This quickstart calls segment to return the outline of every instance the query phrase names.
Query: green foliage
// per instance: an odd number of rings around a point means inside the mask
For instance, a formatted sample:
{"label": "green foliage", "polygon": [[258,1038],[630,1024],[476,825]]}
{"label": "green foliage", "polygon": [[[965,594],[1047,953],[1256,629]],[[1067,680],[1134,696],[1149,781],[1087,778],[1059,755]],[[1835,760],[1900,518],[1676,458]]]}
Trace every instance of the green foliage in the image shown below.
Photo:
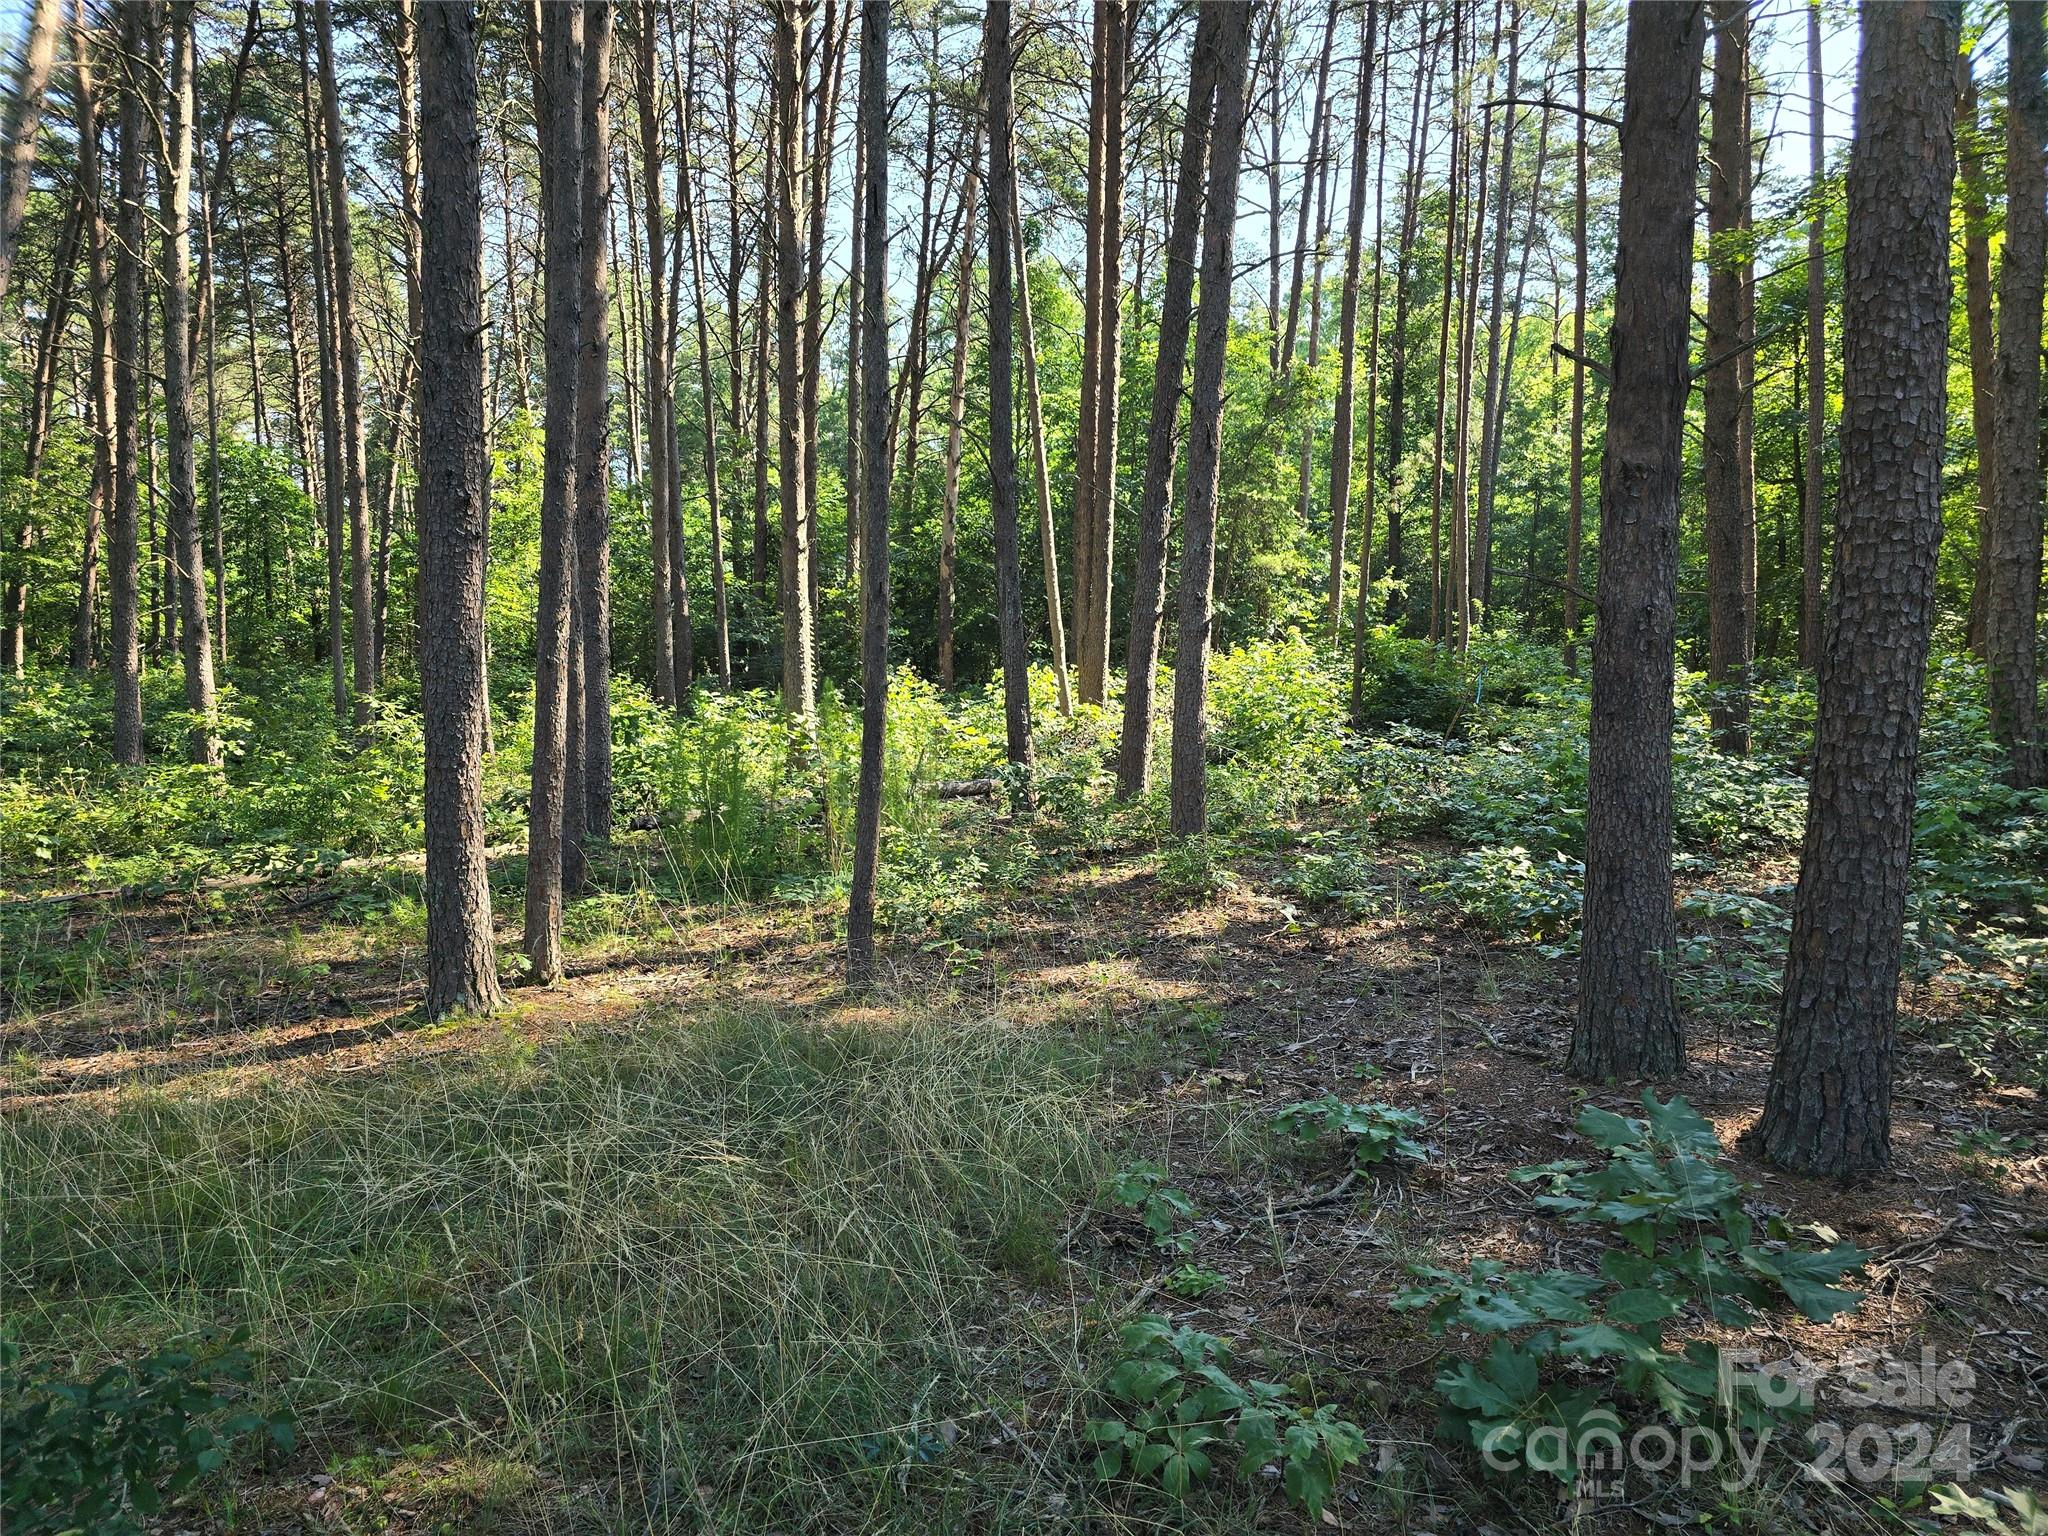
{"label": "green foliage", "polygon": [[1442,900],[1503,937],[1520,941],[1549,943],[1557,954],[1575,946],[1583,895],[1584,865],[1561,851],[1538,856],[1518,845],[1482,848],[1447,859],[1435,879],[1421,886],[1423,896]]}
{"label": "green foliage", "polygon": [[1288,1386],[1254,1379],[1241,1381],[1229,1373],[1231,1347],[1217,1336],[1174,1324],[1166,1317],[1148,1313],[1122,1325],[1119,1356],[1101,1380],[1107,1414],[1087,1421],[1083,1437],[1098,1448],[1093,1467],[1104,1482],[1125,1476],[1154,1483],[1177,1500],[1213,1470],[1217,1458],[1234,1454],[1239,1477],[1254,1478],[1263,1466],[1279,1463],[1287,1497],[1318,1522],[1339,1475],[1362,1457],[1366,1444],[1362,1430],[1324,1405],[1310,1409],[1296,1403]]}
{"label": "green foliage", "polygon": [[1366,1169],[1394,1155],[1418,1161],[1426,1161],[1430,1151],[1414,1137],[1425,1129],[1427,1122],[1421,1112],[1380,1103],[1349,1103],[1334,1094],[1292,1104],[1273,1115],[1270,1129],[1303,1148],[1333,1137],[1348,1144],[1357,1168]]}
{"label": "green foliage", "polygon": [[238,1331],[219,1347],[173,1344],[134,1360],[110,1364],[88,1380],[28,1379],[19,1372],[19,1345],[0,1339],[0,1501],[11,1532],[116,1535],[143,1530],[142,1519],[162,1514],[169,1501],[224,1466],[236,1442],[262,1433],[277,1448],[289,1451],[296,1440],[290,1420],[240,1408],[252,1381],[245,1331]]}
{"label": "green foliage", "polygon": [[[1459,1328],[1495,1340],[1485,1358],[1451,1364],[1436,1377],[1447,1433],[1488,1453],[1571,1483],[1585,1454],[1611,1439],[1620,1422],[1615,1396],[1646,1402],[1681,1425],[1711,1418],[1753,1433],[1772,1426],[1772,1400],[1757,1382],[1724,1371],[1715,1345],[1697,1339],[1674,1350],[1664,1339],[1665,1325],[1691,1311],[1729,1329],[1753,1325],[1767,1307],[1784,1302],[1822,1323],[1858,1304],[1861,1295],[1836,1284],[1866,1256],[1844,1242],[1823,1250],[1797,1245],[1779,1222],[1760,1235],[1744,1206],[1745,1188],[1726,1167],[1714,1130],[1680,1097],[1663,1104],[1646,1092],[1644,1119],[1627,1118],[1588,1104],[1578,1117],[1577,1128],[1607,1155],[1601,1163],[1569,1161],[1522,1169],[1514,1177],[1545,1190],[1535,1203],[1565,1221],[1609,1232],[1595,1272],[1513,1270],[1496,1260],[1476,1260],[1463,1275],[1425,1264],[1413,1267],[1419,1283],[1396,1297],[1395,1308],[1421,1312],[1433,1334]],[[1610,1376],[1591,1385],[1584,1368],[1600,1362]]]}
{"label": "green foliage", "polygon": [[1155,1247],[1165,1252],[1185,1254],[1193,1247],[1194,1233],[1174,1230],[1180,1223],[1192,1220],[1197,1210],[1189,1196],[1169,1182],[1167,1171],[1155,1162],[1141,1159],[1129,1162],[1117,1171],[1107,1187],[1108,1196],[1118,1204],[1137,1212]]}

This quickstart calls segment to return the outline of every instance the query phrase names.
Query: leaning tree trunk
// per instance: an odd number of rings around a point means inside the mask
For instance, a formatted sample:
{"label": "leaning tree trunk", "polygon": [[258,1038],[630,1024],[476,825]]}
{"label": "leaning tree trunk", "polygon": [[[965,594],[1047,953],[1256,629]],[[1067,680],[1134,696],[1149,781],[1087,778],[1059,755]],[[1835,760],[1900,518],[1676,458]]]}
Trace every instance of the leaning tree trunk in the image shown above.
{"label": "leaning tree trunk", "polygon": [[584,7],[571,3],[536,5],[542,65],[536,79],[536,114],[540,127],[546,292],[545,349],[546,421],[542,472],[539,588],[537,604],[535,694],[523,943],[535,983],[551,985],[562,975],[563,829],[570,695],[570,642],[575,574],[576,451],[580,337],[580,246]]}
{"label": "leaning tree trunk", "polygon": [[2043,76],[2043,5],[2040,0],[2012,0],[2008,6],[2009,86],[2006,153],[2007,217],[1999,281],[1994,430],[1998,470],[1985,609],[1985,641],[1992,730],[2009,755],[2009,779],[2016,788],[2035,788],[2044,782],[2044,755],[2038,716],[2039,673],[2036,650],[2043,549],[2043,481],[2041,459],[2041,343],[2045,250],[2048,246],[2048,176],[2043,163],[2044,135],[2048,135],[2048,89]]}
{"label": "leaning tree trunk", "polygon": [[990,161],[987,227],[989,282],[989,440],[991,499],[1006,736],[1012,810],[1029,813],[1036,806],[1027,641],[1023,617],[1013,389],[1013,272],[1009,218],[1013,199],[1011,7],[1007,0],[992,0],[984,25],[984,88]]}
{"label": "leaning tree trunk", "polygon": [[874,896],[879,859],[887,702],[890,598],[889,490],[890,464],[880,449],[890,408],[886,279],[888,224],[888,94],[889,0],[863,0],[858,106],[856,195],[862,203],[857,218],[863,244],[860,287],[856,295],[859,350],[851,365],[860,375],[860,440],[873,448],[858,457],[864,482],[855,498],[868,523],[861,544],[863,705],[854,853],[848,917],[848,981],[858,985],[872,978]]}
{"label": "leaning tree trunk", "polygon": [[1038,359],[1030,293],[1030,269],[1023,242],[1022,222],[1013,174],[1010,219],[1016,267],[1016,292],[1033,457],[1039,532],[1051,654],[1059,710],[1064,719],[1072,716],[1072,703],[1052,509],[1044,418],[1038,375]]}
{"label": "leaning tree trunk", "polygon": [[1856,134],[1850,164],[1843,295],[1842,480],[1808,811],[1775,1058],[1758,1141],[1771,1160],[1802,1171],[1848,1178],[1887,1167],[1897,989],[1915,803],[1914,778],[1942,528],[1942,473],[1950,286],[1949,247],[1958,4],[1918,0],[1862,9]]}
{"label": "leaning tree trunk", "polygon": [[1568,1065],[1573,1074],[1593,1080],[1665,1076],[1680,1070],[1685,1052],[1669,968],[1675,945],[1671,852],[1671,783],[1675,586],[1688,364],[1698,96],[1705,13],[1696,4],[1631,6],[1628,21],[1614,319],[1610,335],[1612,382],[1601,471],[1601,571],[1597,594],[1588,761],[1585,892],[1578,1014]]}
{"label": "leaning tree trunk", "polygon": [[1152,407],[1147,430],[1147,460],[1139,510],[1138,544],[1128,640],[1123,722],[1118,761],[1118,796],[1129,798],[1150,787],[1155,713],[1155,680],[1158,666],[1179,417],[1197,263],[1197,252],[1223,7],[1199,7],[1190,63],[1191,71],[1169,229],[1163,255],[1165,270],[1159,313]]}
{"label": "leaning tree trunk", "polygon": [[417,13],[421,90],[421,161],[426,180],[421,221],[420,464],[417,504],[420,574],[420,678],[425,745],[424,802],[427,923],[427,1015],[489,1011],[502,1001],[496,974],[482,781],[487,711],[484,660],[489,464],[485,450],[484,297],[475,12],[469,0],[426,0]]}
{"label": "leaning tree trunk", "polygon": [[951,690],[954,685],[955,616],[958,510],[975,247],[973,237],[979,185],[979,134],[970,155],[964,194],[960,264],[956,287],[941,515],[937,617],[938,682],[942,689]]}
{"label": "leaning tree trunk", "polygon": [[191,242],[190,203],[193,161],[195,37],[193,0],[174,0],[169,8],[170,48],[164,152],[159,178],[159,202],[163,231],[164,298],[163,302],[164,390],[171,526],[187,707],[196,718],[188,738],[191,762],[218,767],[222,759],[217,729],[217,706],[202,544],[198,519],[190,339],[191,297]]}
{"label": "leaning tree trunk", "polygon": [[[1216,516],[1221,451],[1222,385],[1227,349],[1234,256],[1234,218],[1206,219],[1202,234],[1201,295],[1194,350],[1186,517],[1184,523],[1173,690],[1170,825],[1177,836],[1197,837],[1206,831],[1206,691],[1212,627]],[[1245,113],[1244,84],[1253,6],[1226,5],[1217,44],[1217,82],[1209,152],[1207,207],[1218,211],[1236,209]]]}
{"label": "leaning tree trunk", "polygon": [[12,259],[19,229],[24,218],[44,96],[54,60],[60,8],[57,0],[36,0],[21,58],[0,126],[0,300],[4,300],[9,290]]}
{"label": "leaning tree trunk", "polygon": [[1709,270],[1705,341],[1707,365],[1703,381],[1704,428],[1702,453],[1709,632],[1710,721],[1716,745],[1724,752],[1746,754],[1749,749],[1749,699],[1756,633],[1756,525],[1753,438],[1754,323],[1753,262],[1749,254],[1751,187],[1749,47],[1750,25],[1747,0],[1713,0],[1715,48],[1710,113],[1707,208]]}

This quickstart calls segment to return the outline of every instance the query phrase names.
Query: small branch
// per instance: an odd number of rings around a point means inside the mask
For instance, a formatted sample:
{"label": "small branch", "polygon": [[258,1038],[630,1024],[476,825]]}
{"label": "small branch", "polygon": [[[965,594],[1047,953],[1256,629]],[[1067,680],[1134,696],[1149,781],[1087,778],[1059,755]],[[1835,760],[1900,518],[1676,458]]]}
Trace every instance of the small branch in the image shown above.
{"label": "small branch", "polygon": [[1583,356],[1561,342],[1553,342],[1550,350],[1566,359],[1586,368],[1604,383],[1612,385],[1612,375],[1607,366],[1587,357]]}
{"label": "small branch", "polygon": [[1526,97],[1512,96],[1497,98],[1481,103],[1482,107],[1488,109],[1504,106],[1517,106],[1534,107],[1581,117],[1588,121],[1600,124],[1618,132],[1622,125],[1618,119],[1587,109],[1579,108],[1576,104],[1559,101],[1545,97]]}

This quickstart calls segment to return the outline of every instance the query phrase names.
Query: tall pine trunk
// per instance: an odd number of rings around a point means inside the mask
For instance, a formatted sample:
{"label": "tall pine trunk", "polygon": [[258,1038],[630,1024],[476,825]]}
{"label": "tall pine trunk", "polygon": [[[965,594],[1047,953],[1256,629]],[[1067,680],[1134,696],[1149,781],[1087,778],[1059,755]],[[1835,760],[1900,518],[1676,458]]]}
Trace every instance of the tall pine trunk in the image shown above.
{"label": "tall pine trunk", "polygon": [[809,519],[805,503],[804,326],[803,59],[807,53],[811,0],[773,0],[775,137],[776,271],[775,319],[778,398],[778,475],[781,517],[782,694],[785,711],[808,723],[816,708],[814,617],[811,609]]}
{"label": "tall pine trunk", "polygon": [[475,12],[468,0],[424,0],[418,11],[422,163],[426,185],[421,212],[420,471],[418,494],[422,713],[425,738],[424,803],[427,923],[427,1016],[489,1011],[502,1001],[496,975],[482,783],[488,704],[485,688],[484,639],[490,465],[485,446],[484,286]]}
{"label": "tall pine trunk", "polygon": [[1612,381],[1601,470],[1601,570],[1596,599],[1586,812],[1586,868],[1578,1017],[1568,1064],[1573,1074],[1594,1080],[1666,1076],[1681,1069],[1685,1049],[1670,976],[1674,947],[1671,782],[1675,597],[1680,488],[1689,375],[1690,298],[1703,6],[1635,5],[1628,13],[1614,317],[1610,335]]}
{"label": "tall pine trunk", "polygon": [[1204,221],[1190,411],[1187,503],[1180,574],[1171,749],[1170,824],[1175,835],[1192,838],[1206,832],[1206,692],[1212,637],[1216,517],[1221,452],[1222,384],[1227,350],[1234,257],[1234,220],[1245,119],[1245,73],[1253,5],[1225,5],[1218,40],[1214,117],[1209,146],[1207,207],[1220,214]]}
{"label": "tall pine trunk", "polygon": [[1949,254],[1955,54],[1961,6],[1938,0],[1862,8],[1856,129],[1850,164],[1843,294],[1842,481],[1806,828],[1773,1067],[1758,1141],[1771,1160],[1801,1171],[1846,1178],[1889,1165],[1890,1088],[1905,904],[1910,873],[1916,759],[1942,527],[1942,473],[1950,284]]}

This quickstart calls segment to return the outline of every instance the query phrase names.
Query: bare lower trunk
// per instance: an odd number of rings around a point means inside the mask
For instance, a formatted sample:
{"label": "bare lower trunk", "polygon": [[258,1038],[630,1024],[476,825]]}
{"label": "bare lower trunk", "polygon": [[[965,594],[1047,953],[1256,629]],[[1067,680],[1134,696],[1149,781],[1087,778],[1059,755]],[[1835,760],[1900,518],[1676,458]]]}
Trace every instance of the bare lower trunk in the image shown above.
{"label": "bare lower trunk", "polygon": [[1033,457],[1039,531],[1050,644],[1059,710],[1063,717],[1072,717],[1072,704],[1053,517],[1044,420],[1039,384],[1037,351],[1030,294],[1030,270],[1023,244],[1022,223],[1013,175],[1010,217],[1016,265],[1016,290]]}
{"label": "bare lower trunk", "polygon": [[609,837],[612,823],[612,736],[610,691],[611,553],[608,384],[610,376],[609,319],[611,302],[606,231],[610,225],[611,188],[609,91],[612,48],[611,5],[604,0],[586,6],[582,115],[581,206],[581,302],[577,399],[577,494],[575,524],[577,591],[583,682],[581,704],[582,824],[586,837],[599,842]]}
{"label": "bare lower trunk", "polygon": [[1992,731],[2009,754],[2009,779],[2016,788],[2037,788],[2044,780],[2044,752],[2039,723],[2037,641],[2043,550],[2043,484],[2041,454],[2041,343],[2045,250],[2048,246],[2048,174],[2044,174],[2043,147],[2048,131],[2048,89],[2043,80],[2043,6],[2039,0],[2011,0],[2008,6],[2009,88],[2006,153],[2007,217],[1999,280],[1994,430],[1998,471],[1990,544],[1985,612],[1985,643]]}
{"label": "bare lower trunk", "polygon": [[1155,677],[1158,667],[1179,418],[1197,267],[1197,255],[1224,8],[1208,5],[1198,11],[1174,199],[1164,253],[1165,275],[1159,315],[1152,407],[1148,423],[1146,471],[1141,496],[1118,770],[1118,793],[1125,798],[1145,792],[1151,781],[1155,707]]}
{"label": "bare lower trunk", "polygon": [[[1178,837],[1198,836],[1206,832],[1206,689],[1211,640],[1217,496],[1220,470],[1223,374],[1228,340],[1231,281],[1234,269],[1234,218],[1218,216],[1204,221],[1200,274],[1201,298],[1194,345],[1186,517],[1184,523],[1173,690],[1170,827]],[[1225,6],[1217,46],[1218,63],[1213,124],[1208,151],[1208,208],[1235,210],[1245,117],[1244,84],[1252,6]]]}
{"label": "bare lower trunk", "polygon": [[[1370,75],[1378,17],[1377,3],[1367,5],[1361,72],[1356,101],[1346,223],[1346,249],[1339,310],[1339,379],[1331,439],[1329,498],[1331,541],[1326,620],[1333,640],[1340,629],[1345,561],[1345,531],[1351,495],[1357,408],[1358,301],[1362,258],[1366,168],[1370,129]],[[1367,398],[1368,413],[1375,408],[1374,400]]]}
{"label": "bare lower trunk", "polygon": [[536,80],[536,119],[540,127],[547,300],[545,330],[546,429],[543,461],[535,693],[524,925],[525,948],[534,982],[549,985],[562,976],[563,827],[571,678],[580,332],[582,102],[585,46],[582,4],[534,4],[531,20],[538,29],[541,67]]}
{"label": "bare lower trunk", "polygon": [[773,0],[776,137],[777,148],[775,169],[777,286],[775,305],[778,399],[778,472],[781,514],[782,693],[785,711],[806,723],[816,710],[814,617],[811,605],[809,519],[805,503],[805,419],[803,406],[804,244],[802,59],[808,46],[811,0]]}
{"label": "bare lower trunk", "polygon": [[979,139],[970,159],[964,196],[960,265],[954,303],[953,350],[948,397],[948,422],[942,496],[937,615],[938,678],[941,689],[954,687],[954,619],[957,553],[957,519],[975,248],[973,239],[979,180]]}
{"label": "bare lower trunk", "polygon": [[488,551],[489,460],[485,450],[484,308],[475,13],[467,0],[427,0],[418,8],[422,113],[421,156],[426,175],[422,216],[419,537],[422,718],[425,737],[424,801],[427,922],[427,1015],[488,1011],[499,1004],[486,847],[482,776],[488,713],[484,664],[484,583]]}
{"label": "bare lower trunk", "polygon": [[139,404],[144,388],[141,341],[144,275],[143,128],[147,107],[141,93],[142,25],[139,6],[128,6],[119,13],[120,46],[128,61],[118,92],[119,124],[113,306],[113,352],[115,363],[114,476],[110,526],[110,668],[113,686],[113,737],[115,761],[124,765],[141,765],[144,755],[141,699],[139,502],[140,442]]}
{"label": "bare lower trunk", "polygon": [[1689,375],[1689,309],[1703,8],[1692,5],[1644,5],[1628,12],[1615,310],[1610,340],[1613,378],[1601,472],[1601,570],[1597,594],[1588,757],[1585,893],[1578,1018],[1568,1063],[1573,1074],[1594,1080],[1669,1076],[1683,1065],[1683,1041],[1669,969],[1675,945],[1671,853],[1671,775],[1675,597],[1680,484]]}
{"label": "bare lower trunk", "polygon": [[1877,1172],[1889,1164],[1890,1085],[1904,913],[1910,869],[1916,758],[1941,535],[1955,51],[1961,6],[1927,0],[1919,4],[1869,7],[1862,11],[1856,139],[1851,154],[1843,293],[1842,481],[1808,812],[1774,1064],[1758,1140],[1767,1157],[1799,1171],[1845,1177]]}
{"label": "bare lower trunk", "polygon": [[1723,751],[1745,755],[1749,749],[1749,693],[1755,646],[1756,590],[1755,499],[1753,452],[1753,263],[1748,253],[1751,192],[1748,8],[1744,0],[1716,0],[1712,8],[1715,36],[1707,205],[1709,269],[1705,342],[1708,364],[1703,383],[1704,423],[1702,450],[1708,597],[1710,719],[1716,744]]}

